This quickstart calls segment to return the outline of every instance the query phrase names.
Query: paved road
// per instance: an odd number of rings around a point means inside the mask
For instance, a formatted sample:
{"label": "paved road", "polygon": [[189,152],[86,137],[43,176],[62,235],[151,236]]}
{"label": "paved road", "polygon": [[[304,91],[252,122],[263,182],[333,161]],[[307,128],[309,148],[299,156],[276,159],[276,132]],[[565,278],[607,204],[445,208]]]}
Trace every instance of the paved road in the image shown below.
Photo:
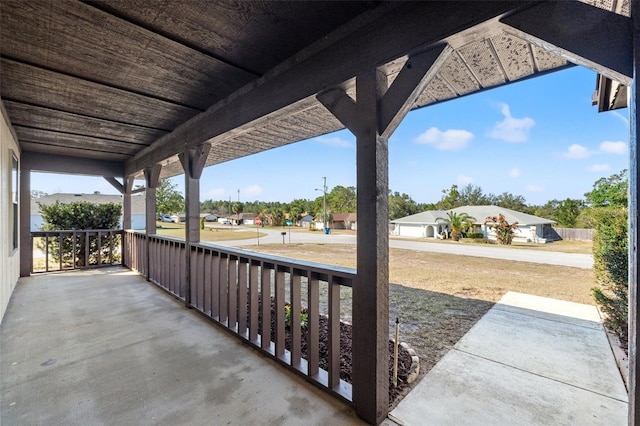
{"label": "paved road", "polygon": [[[469,256],[495,258],[517,261],[557,265],[589,269],[593,267],[593,256],[586,254],[576,254],[501,247],[459,244],[450,244],[422,242],[398,239],[390,239],[390,247],[395,248],[429,252],[445,253]],[[326,235],[319,232],[288,232],[284,237],[284,243],[345,244],[356,245],[356,235],[332,234]],[[269,235],[258,238],[260,244],[275,244],[283,242],[282,232],[287,230],[260,229]],[[246,240],[223,241],[217,243],[221,245],[239,247],[250,245],[256,245],[258,239],[244,239]]]}

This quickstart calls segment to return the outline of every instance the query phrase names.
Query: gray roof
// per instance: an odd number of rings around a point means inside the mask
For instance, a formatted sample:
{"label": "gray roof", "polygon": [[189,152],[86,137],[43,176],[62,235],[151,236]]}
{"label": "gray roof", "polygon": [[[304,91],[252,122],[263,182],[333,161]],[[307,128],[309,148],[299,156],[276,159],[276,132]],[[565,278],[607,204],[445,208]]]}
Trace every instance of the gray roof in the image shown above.
{"label": "gray roof", "polygon": [[437,223],[437,218],[442,217],[447,217],[446,211],[438,210],[430,210],[408,216],[391,221],[393,223],[419,224],[433,224]]}
{"label": "gray roof", "polygon": [[552,224],[556,223],[551,220],[497,206],[489,205],[481,206],[463,206],[448,210],[437,210],[427,211],[391,221],[393,223],[418,224],[437,224],[437,218],[447,218],[447,213],[451,211],[458,214],[465,213],[474,218],[476,224],[483,224],[487,217],[503,214],[508,223],[518,222],[521,225],[531,225]]}
{"label": "gray roof", "polygon": [[[40,210],[38,203],[45,205],[49,205],[53,204],[57,201],[64,204],[67,204],[75,202],[87,202],[99,204],[113,203],[122,204],[122,195],[102,194],[83,194],[61,193],[56,193],[37,198],[31,198],[31,214],[39,214]],[[136,194],[132,196],[132,214],[145,214],[145,199],[144,194]]]}

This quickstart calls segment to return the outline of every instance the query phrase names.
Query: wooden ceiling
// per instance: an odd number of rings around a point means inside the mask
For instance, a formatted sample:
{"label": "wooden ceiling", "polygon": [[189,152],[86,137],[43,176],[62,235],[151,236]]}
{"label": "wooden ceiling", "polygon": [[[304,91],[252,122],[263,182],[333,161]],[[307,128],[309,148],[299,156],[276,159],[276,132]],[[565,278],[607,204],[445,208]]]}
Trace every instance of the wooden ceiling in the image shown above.
{"label": "wooden ceiling", "polygon": [[[474,2],[294,1],[232,1],[116,0],[102,1],[44,0],[28,1],[0,0],[0,97],[26,156],[31,152],[122,163],[123,173],[139,176],[142,168],[161,162],[163,178],[183,173],[176,156],[186,145],[213,144],[206,165],[212,165],[338,130],[343,127],[315,98],[316,93],[337,85],[353,93],[353,80],[359,71],[374,66],[383,67],[391,82],[412,53],[446,41],[453,50],[413,106],[419,108],[572,65],[566,59],[526,40],[499,21],[501,17],[535,6],[537,2]],[[628,17],[629,0],[601,0],[583,2]]]}

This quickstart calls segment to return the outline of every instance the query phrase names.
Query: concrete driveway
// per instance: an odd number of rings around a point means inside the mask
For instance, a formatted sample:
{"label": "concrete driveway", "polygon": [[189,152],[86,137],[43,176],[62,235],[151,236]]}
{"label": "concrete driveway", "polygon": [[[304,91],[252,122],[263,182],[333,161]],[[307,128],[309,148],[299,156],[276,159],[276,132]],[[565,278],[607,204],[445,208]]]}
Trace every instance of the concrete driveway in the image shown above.
{"label": "concrete driveway", "polygon": [[[519,249],[504,247],[456,244],[435,243],[397,239],[391,239],[389,244],[391,248],[440,253],[490,258],[582,268],[589,269],[593,267],[593,256],[586,254],[579,254]],[[259,231],[268,234],[266,236],[254,239],[223,241],[216,243],[225,246],[239,247],[260,244],[283,244],[283,232],[285,232],[284,243],[309,244],[343,244],[356,245],[356,235],[334,234],[325,234],[318,232],[288,232],[287,227],[280,230],[268,229],[264,228]]]}

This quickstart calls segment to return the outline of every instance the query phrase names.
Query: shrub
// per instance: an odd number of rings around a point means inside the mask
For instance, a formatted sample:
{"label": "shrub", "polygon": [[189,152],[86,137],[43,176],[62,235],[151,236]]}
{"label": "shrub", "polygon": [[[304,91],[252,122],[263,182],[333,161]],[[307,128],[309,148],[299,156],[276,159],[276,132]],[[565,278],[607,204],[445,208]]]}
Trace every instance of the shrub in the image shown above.
{"label": "shrub", "polygon": [[[121,212],[121,205],[114,203],[96,204],[88,202],[61,203],[57,202],[48,206],[38,203],[45,223],[41,230],[85,230],[118,229]],[[49,239],[49,250],[53,259],[57,262],[61,260],[64,265],[72,265],[74,260],[78,266],[89,266],[84,264],[86,243],[83,236],[78,236],[74,244],[73,237],[53,238]],[[117,245],[120,237],[118,235],[101,237],[100,246],[96,237],[90,237],[88,244],[89,252],[88,256],[89,264],[97,264],[99,259],[104,263],[108,257],[111,246]],[[40,243],[38,248],[42,248],[44,243]]]}
{"label": "shrub", "polygon": [[467,233],[466,238],[475,239],[482,239],[484,238],[484,234],[482,233]]}
{"label": "shrub", "polygon": [[514,231],[518,226],[518,221],[511,224],[508,223],[503,214],[499,214],[499,215],[491,217],[487,217],[484,222],[490,229],[494,229],[497,239],[500,244],[506,245],[510,245],[513,239]]}
{"label": "shrub", "polygon": [[627,220],[628,216],[627,208],[621,207],[615,208],[609,207],[593,208],[592,215],[593,221],[596,232],[593,239],[593,246],[594,266],[596,286],[591,290],[595,300],[605,314],[605,325],[617,335],[626,347],[627,342],[628,318],[628,228]]}

